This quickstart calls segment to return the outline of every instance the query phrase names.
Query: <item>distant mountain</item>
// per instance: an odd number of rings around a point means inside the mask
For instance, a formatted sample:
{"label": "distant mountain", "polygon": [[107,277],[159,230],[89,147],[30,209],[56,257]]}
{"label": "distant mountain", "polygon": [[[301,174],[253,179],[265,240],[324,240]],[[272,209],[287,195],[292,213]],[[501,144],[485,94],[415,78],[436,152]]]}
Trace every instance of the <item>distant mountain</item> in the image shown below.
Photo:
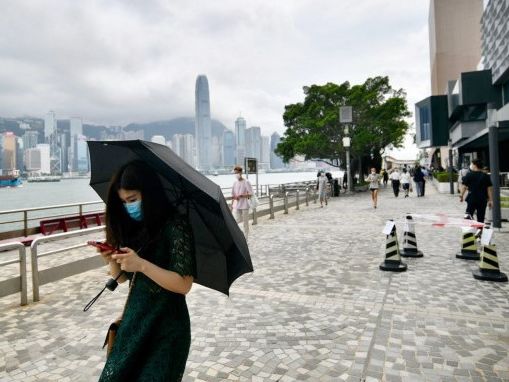
{"label": "distant mountain", "polygon": [[[172,138],[174,134],[190,134],[194,135],[195,131],[195,119],[191,117],[182,117],[169,120],[158,121],[154,122],[137,124],[129,124],[123,129],[128,130],[144,130],[145,139],[148,140],[155,135],[163,135],[167,141]],[[228,128],[218,120],[212,119],[211,121],[212,135],[222,137],[224,130]]]}

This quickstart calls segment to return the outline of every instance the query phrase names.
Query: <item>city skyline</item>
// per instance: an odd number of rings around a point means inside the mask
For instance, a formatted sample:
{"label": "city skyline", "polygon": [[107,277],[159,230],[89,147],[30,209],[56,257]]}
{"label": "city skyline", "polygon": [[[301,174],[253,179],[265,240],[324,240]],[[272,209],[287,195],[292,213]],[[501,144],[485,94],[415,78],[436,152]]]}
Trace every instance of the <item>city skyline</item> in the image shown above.
{"label": "city skyline", "polygon": [[[114,0],[105,4],[94,1],[60,4],[51,0],[43,0],[37,3],[21,0],[5,6],[0,15],[0,32],[6,37],[0,64],[0,115],[11,117],[25,114],[43,116],[48,110],[84,116],[84,123],[93,122],[102,125],[125,125],[130,122],[154,121],[194,115],[194,89],[188,85],[195,80],[197,73],[207,73],[210,87],[214,90],[214,117],[222,121],[232,121],[241,113],[267,135],[275,131],[282,135],[284,131],[282,117],[284,106],[302,100],[302,86],[345,81],[359,83],[374,75],[389,75],[394,87],[406,89],[410,106],[429,92],[429,78],[427,32],[428,2],[414,2],[362,0],[345,6],[333,1],[272,2],[243,4],[234,2],[212,4],[202,1],[171,6],[161,1],[148,2],[142,6]],[[32,33],[25,25],[37,25],[37,34]],[[22,14],[24,23],[17,22]]]}

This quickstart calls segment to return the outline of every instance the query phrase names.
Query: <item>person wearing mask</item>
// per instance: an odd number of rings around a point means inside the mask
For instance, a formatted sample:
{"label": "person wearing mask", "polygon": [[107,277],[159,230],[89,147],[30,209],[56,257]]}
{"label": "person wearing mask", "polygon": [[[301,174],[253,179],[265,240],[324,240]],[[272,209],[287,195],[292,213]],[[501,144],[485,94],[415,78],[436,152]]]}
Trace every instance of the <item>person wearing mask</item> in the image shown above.
{"label": "person wearing mask", "polygon": [[234,169],[234,175],[236,179],[232,187],[232,209],[235,218],[238,223],[243,222],[243,231],[246,238],[248,238],[249,230],[249,199],[253,193],[252,187],[249,181],[242,177],[243,168],[237,165]]}
{"label": "person wearing mask", "polygon": [[328,185],[329,183],[327,178],[323,172],[321,172],[319,177],[318,180],[318,191],[320,203],[320,207],[323,208],[323,204],[325,201],[325,205],[328,205],[327,197]]}
{"label": "person wearing mask", "polygon": [[416,189],[417,197],[421,197],[425,195],[423,194],[424,186],[424,175],[419,165],[416,165],[414,172],[414,176],[413,179],[416,185]]}
{"label": "person wearing mask", "polygon": [[390,177],[394,195],[397,197],[399,196],[400,184],[400,174],[398,169],[397,168],[391,173]]}
{"label": "person wearing mask", "polygon": [[[478,159],[473,159],[470,165],[470,172],[462,178],[462,188],[460,192],[460,202],[466,201],[467,205],[466,211],[466,215],[473,218],[474,214],[476,214],[478,222],[484,223],[486,208],[487,206],[492,207],[493,193],[493,189],[491,179],[489,175],[482,171],[482,162]],[[464,195],[468,189],[468,195],[464,200]]]}
{"label": "person wearing mask", "polygon": [[380,180],[380,175],[377,174],[375,168],[371,168],[371,171],[367,178],[367,182],[369,183],[369,189],[370,189],[373,206],[373,208],[377,209],[377,199]]}
{"label": "person wearing mask", "polygon": [[404,195],[405,198],[409,197],[410,183],[411,179],[410,175],[407,170],[407,168],[404,168],[400,178],[401,184],[404,191],[405,197]]}
{"label": "person wearing mask", "polygon": [[134,381],[180,381],[183,377],[191,342],[191,330],[189,313],[186,303],[186,295],[191,289],[197,273],[192,226],[187,215],[179,213],[168,199],[158,175],[145,162],[133,161],[121,168],[111,180],[106,204],[106,243],[115,248],[119,248],[122,252],[97,249],[109,264],[111,275],[116,275],[120,283],[130,280],[130,290],[113,346],[99,380],[101,382]]}

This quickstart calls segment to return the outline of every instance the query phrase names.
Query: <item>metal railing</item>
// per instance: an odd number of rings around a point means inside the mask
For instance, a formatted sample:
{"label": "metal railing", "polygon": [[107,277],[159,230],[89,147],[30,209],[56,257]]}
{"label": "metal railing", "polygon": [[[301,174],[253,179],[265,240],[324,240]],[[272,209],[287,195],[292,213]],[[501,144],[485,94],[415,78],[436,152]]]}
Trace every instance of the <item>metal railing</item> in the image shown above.
{"label": "metal railing", "polygon": [[61,240],[84,235],[103,232],[105,227],[101,226],[81,230],[57,234],[36,238],[31,245],[32,290],[33,296],[33,301],[36,302],[40,300],[39,290],[40,285],[42,285],[93,269],[95,269],[105,265],[101,255],[98,255],[78,260],[54,267],[39,271],[38,260],[41,257],[55,254],[86,246],[86,242],[81,244],[40,253],[38,251],[40,244],[48,242]]}
{"label": "metal railing", "polygon": [[21,292],[20,305],[27,305],[28,301],[27,296],[27,276],[26,253],[25,246],[20,242],[15,242],[2,245],[0,245],[0,252],[12,250],[18,250],[18,259],[2,262],[1,261],[0,266],[4,266],[19,263],[19,276],[0,281],[0,298],[14,293]]}
{"label": "metal railing", "polygon": [[[38,225],[29,224],[34,221],[40,222],[40,220],[60,218],[77,214],[81,215],[89,213],[98,213],[104,211],[104,203],[101,201],[93,201],[70,204],[65,204],[22,209],[17,209],[4,211],[0,211],[0,240],[13,237],[25,236],[26,237],[31,234],[38,233]],[[47,215],[42,215],[37,212],[49,210],[60,210],[59,212]],[[90,210],[85,207],[99,204],[102,205],[101,210],[95,209]],[[1,228],[7,225],[12,225],[14,229],[6,231]]]}

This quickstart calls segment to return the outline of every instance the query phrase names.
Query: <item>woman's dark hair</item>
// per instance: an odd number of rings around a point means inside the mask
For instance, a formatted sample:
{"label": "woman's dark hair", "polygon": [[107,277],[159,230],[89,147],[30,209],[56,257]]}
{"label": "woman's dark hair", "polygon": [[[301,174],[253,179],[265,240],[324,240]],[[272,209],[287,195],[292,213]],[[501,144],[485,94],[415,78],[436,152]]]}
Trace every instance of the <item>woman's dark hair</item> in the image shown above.
{"label": "woman's dark hair", "polygon": [[[112,178],[109,188],[106,209],[106,241],[115,247],[124,246],[140,245],[135,238],[142,238],[141,241],[148,242],[156,238],[170,216],[174,214],[175,210],[166,196],[161,182],[155,171],[142,161],[132,161],[120,168]],[[118,194],[119,189],[140,191],[142,198],[141,209],[142,207],[143,218],[141,222],[137,222],[130,218]]]}

